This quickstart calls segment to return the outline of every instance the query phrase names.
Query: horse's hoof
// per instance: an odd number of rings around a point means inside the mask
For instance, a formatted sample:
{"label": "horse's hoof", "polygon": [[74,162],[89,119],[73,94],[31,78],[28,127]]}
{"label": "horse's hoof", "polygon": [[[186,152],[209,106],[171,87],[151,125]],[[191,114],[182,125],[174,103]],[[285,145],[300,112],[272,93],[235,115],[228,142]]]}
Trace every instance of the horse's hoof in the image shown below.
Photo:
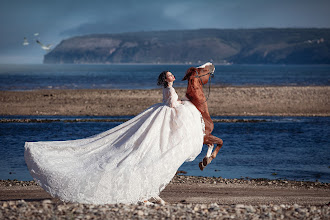
{"label": "horse's hoof", "polygon": [[211,163],[211,162],[213,158],[211,157],[204,157],[202,163],[203,161],[203,165],[204,167]]}
{"label": "horse's hoof", "polygon": [[199,165],[200,170],[203,171],[204,167],[205,167],[203,164],[203,162],[200,162]]}
{"label": "horse's hoof", "polygon": [[154,203],[147,201],[149,200],[146,200],[142,201],[143,205],[147,206],[154,205]]}
{"label": "horse's hoof", "polygon": [[158,196],[152,198],[154,198],[155,201],[156,199],[156,203],[162,205],[166,205],[167,203],[162,199]]}
{"label": "horse's hoof", "polygon": [[162,205],[166,205],[167,204],[164,200],[160,199],[162,200],[158,200],[157,203],[158,204]]}
{"label": "horse's hoof", "polygon": [[204,168],[209,164],[210,164],[213,158],[211,157],[204,157],[202,161],[202,162],[199,163],[199,167],[201,171],[202,169],[202,172]]}

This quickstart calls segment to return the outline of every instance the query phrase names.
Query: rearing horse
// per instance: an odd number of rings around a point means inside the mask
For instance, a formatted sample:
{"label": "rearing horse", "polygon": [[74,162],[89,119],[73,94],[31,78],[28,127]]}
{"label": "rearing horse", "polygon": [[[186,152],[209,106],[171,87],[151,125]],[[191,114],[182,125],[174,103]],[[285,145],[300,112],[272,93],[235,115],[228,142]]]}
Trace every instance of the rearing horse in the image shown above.
{"label": "rearing horse", "polygon": [[[203,90],[203,86],[209,81],[209,77],[214,74],[213,73],[215,69],[213,63],[208,63],[196,68],[192,67],[187,70],[185,76],[182,80],[188,80],[188,84],[187,89],[186,96],[196,107],[201,113],[205,124],[205,129],[204,144],[208,145],[208,150],[206,155],[203,159],[199,164],[200,169],[203,170],[217,155],[219,151],[223,144],[222,139],[216,137],[211,134],[214,128],[214,125],[209,113],[207,103],[207,98],[206,100]],[[215,149],[212,153],[212,151],[215,143],[217,145]]]}

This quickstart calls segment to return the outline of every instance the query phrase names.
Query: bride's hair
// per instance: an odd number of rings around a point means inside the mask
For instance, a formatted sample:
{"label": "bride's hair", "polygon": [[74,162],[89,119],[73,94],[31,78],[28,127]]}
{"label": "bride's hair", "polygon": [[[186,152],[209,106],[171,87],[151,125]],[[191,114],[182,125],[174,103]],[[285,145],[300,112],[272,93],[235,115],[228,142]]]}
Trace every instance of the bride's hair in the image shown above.
{"label": "bride's hair", "polygon": [[162,72],[161,73],[158,77],[158,80],[157,85],[162,86],[165,88],[168,87],[168,82],[166,80],[166,73],[170,71],[167,70]]}

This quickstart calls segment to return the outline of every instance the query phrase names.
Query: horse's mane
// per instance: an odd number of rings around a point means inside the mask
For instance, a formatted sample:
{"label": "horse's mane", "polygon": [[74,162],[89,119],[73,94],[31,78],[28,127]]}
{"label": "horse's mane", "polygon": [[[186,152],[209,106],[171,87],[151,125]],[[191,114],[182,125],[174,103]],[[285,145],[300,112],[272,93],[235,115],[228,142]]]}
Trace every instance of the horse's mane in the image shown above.
{"label": "horse's mane", "polygon": [[186,73],[183,79],[181,80],[183,81],[189,79],[191,75],[196,73],[197,69],[198,68],[192,67],[190,67],[186,72]]}

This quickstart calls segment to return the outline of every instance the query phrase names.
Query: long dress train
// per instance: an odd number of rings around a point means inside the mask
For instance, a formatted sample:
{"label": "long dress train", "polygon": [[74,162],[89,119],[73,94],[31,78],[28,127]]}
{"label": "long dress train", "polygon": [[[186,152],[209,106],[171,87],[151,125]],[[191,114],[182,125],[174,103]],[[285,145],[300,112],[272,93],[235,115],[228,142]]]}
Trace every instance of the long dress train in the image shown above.
{"label": "long dress train", "polygon": [[203,144],[203,120],[200,113],[190,101],[184,101],[182,105],[176,101],[178,97],[174,89],[172,87],[163,89],[163,102],[154,105],[130,120],[116,127],[94,136],[78,140],[25,142],[25,160],[32,176],[40,186],[53,196],[68,202],[73,202],[97,204],[129,203],[135,203],[144,199],[158,196],[173,177],[180,166],[186,161],[192,161],[201,151]]}

